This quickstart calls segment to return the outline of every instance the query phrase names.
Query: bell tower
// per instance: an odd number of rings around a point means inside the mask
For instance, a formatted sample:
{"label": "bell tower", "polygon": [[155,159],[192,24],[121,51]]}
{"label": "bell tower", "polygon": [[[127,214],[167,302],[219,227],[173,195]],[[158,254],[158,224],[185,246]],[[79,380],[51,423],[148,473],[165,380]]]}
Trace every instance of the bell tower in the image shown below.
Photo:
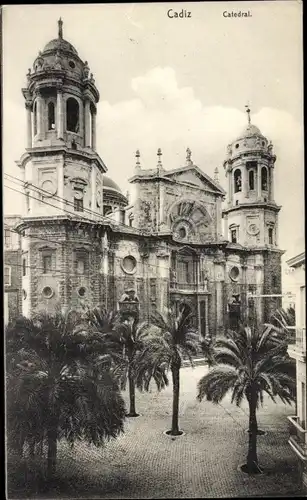
{"label": "bell tower", "polygon": [[228,181],[228,194],[225,208],[223,212],[226,239],[233,243],[239,244],[245,247],[257,247],[278,248],[278,213],[281,207],[276,204],[274,198],[274,165],[277,157],[273,154],[273,144],[260,132],[259,128],[251,123],[250,108],[246,106],[248,124],[239,137],[228,146],[227,158],[224,163],[224,167]]}
{"label": "bell tower", "polygon": [[[106,167],[96,151],[96,118],[99,93],[87,62],[81,60],[76,49],[63,38],[63,22],[60,18],[58,22],[58,37],[47,44],[42,52],[40,51],[33,64],[33,70],[29,69],[27,76],[27,86],[22,89],[27,113],[27,149],[18,164],[23,173],[24,180],[27,184],[26,191],[29,195],[26,199],[25,213],[30,216],[48,214],[58,214],[69,211],[73,213],[86,211],[89,218],[95,219],[102,214],[103,175],[106,171]],[[43,203],[47,198],[50,202],[48,207]]]}
{"label": "bell tower", "polygon": [[105,227],[103,223],[103,176],[107,169],[96,150],[96,116],[99,93],[87,62],[82,61],[73,45],[63,38],[63,22],[60,18],[58,22],[58,37],[52,40],[40,51],[27,75],[27,86],[22,89],[27,115],[27,144],[26,151],[17,163],[23,176],[24,204],[24,216],[19,225],[19,230],[22,234],[22,280],[23,296],[22,311],[24,315],[30,316],[40,309],[52,312],[60,306],[63,310],[100,304],[103,291],[101,273],[102,243],[105,239]]}
{"label": "bell tower", "polygon": [[278,248],[278,214],[281,208],[276,203],[274,197],[274,168],[276,157],[273,152],[273,145],[260,131],[258,127],[251,123],[251,112],[249,106],[246,106],[247,120],[247,125],[238,138],[229,145],[224,167],[228,184],[228,194],[225,207],[223,211],[225,237],[229,242],[228,247],[230,252],[240,251],[244,278],[242,282],[249,292],[256,294],[255,305],[259,321],[269,321],[271,314],[281,306],[281,256],[284,252]]}

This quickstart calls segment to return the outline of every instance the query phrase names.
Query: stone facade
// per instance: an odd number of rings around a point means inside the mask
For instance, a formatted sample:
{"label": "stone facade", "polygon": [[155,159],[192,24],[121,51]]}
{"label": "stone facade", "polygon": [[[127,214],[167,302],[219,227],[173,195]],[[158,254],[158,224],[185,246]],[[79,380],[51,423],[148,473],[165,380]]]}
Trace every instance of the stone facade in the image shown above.
{"label": "stone facade", "polygon": [[[194,163],[189,148],[185,164],[174,170],[165,170],[162,160],[162,153],[159,149],[156,169],[142,169],[138,151],[135,173],[130,182],[135,196],[128,200],[113,181],[105,175],[107,167],[96,152],[96,110],[99,94],[86,62],[81,61],[75,48],[65,40],[60,29],[58,39],[49,42],[34,63],[32,72],[27,75],[27,87],[23,89],[28,117],[28,139],[27,150],[18,163],[23,175],[25,200],[24,218],[15,226],[22,236],[21,257],[28,263],[27,272],[22,278],[22,312],[29,316],[39,309],[53,310],[60,305],[63,309],[91,307],[102,304],[109,309],[117,309],[126,300],[138,303],[142,318],[147,319],[154,310],[163,311],[171,307],[177,308],[182,299],[191,305],[195,325],[203,336],[220,334],[236,320],[256,317],[260,321],[267,318],[277,303],[256,298],[252,304],[248,294],[281,294],[281,253],[277,245],[277,223],[279,207],[275,204],[273,189],[273,168],[275,161],[271,145],[255,126],[249,124],[240,137],[229,146],[225,166],[230,188],[226,194],[221,186]],[[221,209],[227,194],[226,207]],[[272,271],[277,278],[272,282]]]}

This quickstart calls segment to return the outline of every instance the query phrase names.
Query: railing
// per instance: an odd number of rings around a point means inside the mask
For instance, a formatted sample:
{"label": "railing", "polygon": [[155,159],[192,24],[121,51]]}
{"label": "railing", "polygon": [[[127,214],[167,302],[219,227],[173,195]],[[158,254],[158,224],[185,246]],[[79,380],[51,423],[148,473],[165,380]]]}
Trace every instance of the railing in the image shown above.
{"label": "railing", "polygon": [[296,453],[299,455],[302,460],[307,460],[307,430],[300,425],[300,421],[298,416],[289,416],[288,419],[290,424],[289,427],[290,438],[289,439],[289,443]]}
{"label": "railing", "polygon": [[190,283],[184,282],[186,283],[171,281],[170,284],[170,291],[180,291],[195,292],[199,291],[206,292],[208,291],[206,283]]}

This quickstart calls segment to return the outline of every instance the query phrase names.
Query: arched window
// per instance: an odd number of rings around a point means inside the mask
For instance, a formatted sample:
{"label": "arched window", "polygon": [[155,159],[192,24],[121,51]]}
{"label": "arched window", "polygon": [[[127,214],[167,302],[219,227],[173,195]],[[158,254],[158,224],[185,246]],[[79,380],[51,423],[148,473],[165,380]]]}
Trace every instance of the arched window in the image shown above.
{"label": "arched window", "polygon": [[268,234],[269,244],[272,245],[273,245],[273,229],[271,226],[268,230]]}
{"label": "arched window", "polygon": [[242,188],[241,170],[240,169],[236,169],[234,173],[234,192],[241,192]]}
{"label": "arched window", "polygon": [[267,171],[266,167],[262,167],[261,172],[261,189],[266,191],[268,189],[267,180]]}
{"label": "arched window", "polygon": [[48,107],[48,130],[54,130],[55,128],[55,106],[53,102],[49,102]]}
{"label": "arched window", "polygon": [[37,133],[37,105],[36,101],[35,101],[33,109],[33,113],[34,117],[33,122],[33,129],[34,137]]}
{"label": "arched window", "polygon": [[254,190],[254,172],[255,171],[251,170],[249,172],[249,188],[250,190]]}
{"label": "arched window", "polygon": [[79,129],[79,103],[73,98],[69,98],[66,103],[66,125],[67,131],[78,133]]}

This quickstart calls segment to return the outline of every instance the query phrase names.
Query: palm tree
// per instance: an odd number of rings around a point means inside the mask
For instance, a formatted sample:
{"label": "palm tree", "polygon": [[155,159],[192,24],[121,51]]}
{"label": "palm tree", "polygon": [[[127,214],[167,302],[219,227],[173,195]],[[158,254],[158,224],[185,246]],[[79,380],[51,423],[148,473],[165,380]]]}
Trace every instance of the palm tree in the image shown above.
{"label": "palm tree", "polygon": [[187,358],[193,367],[193,357],[199,353],[200,348],[199,339],[199,335],[190,325],[192,315],[187,305],[182,303],[178,314],[176,317],[170,309],[165,316],[157,312],[151,317],[151,325],[148,325],[148,330],[151,334],[150,341],[144,350],[140,355],[138,362],[140,375],[146,368],[147,364],[151,359],[150,364],[155,364],[161,367],[165,370],[171,370],[172,375],[173,389],[172,423],[171,430],[166,432],[174,437],[183,434],[179,429],[179,424],[178,420],[179,416],[180,378],[180,371],[183,359]]}
{"label": "palm tree", "polygon": [[271,315],[270,319],[270,323],[274,326],[276,331],[278,332],[281,337],[286,337],[289,344],[292,336],[290,330],[294,330],[296,323],[295,311],[291,306],[286,310],[282,308],[275,311],[275,313]]}
{"label": "palm tree", "polygon": [[129,391],[129,413],[125,416],[132,417],[137,417],[135,398],[135,389],[144,390],[148,391],[150,382],[153,379],[159,391],[169,383],[163,366],[151,364],[150,359],[147,359],[146,369],[139,373],[138,369],[140,353],[144,351],[150,340],[151,335],[145,322],[140,322],[138,310],[125,313],[109,313],[102,307],[97,307],[87,312],[86,319],[91,328],[97,342],[101,347],[101,352],[111,357],[112,361],[112,372],[119,383],[121,389],[125,391],[128,381]]}
{"label": "palm tree", "polygon": [[125,414],[125,406],[116,382],[108,369],[108,365],[104,366],[99,358],[100,366],[92,368],[92,358],[90,365],[88,357],[92,350],[88,348],[89,333],[83,330],[80,314],[71,312],[64,315],[58,312],[53,316],[41,313],[32,319],[21,318],[6,329],[6,361],[7,383],[6,391],[7,423],[12,442],[18,442],[20,450],[26,444],[32,444],[32,452],[37,444],[47,443],[47,475],[50,480],[56,471],[57,441],[61,438],[66,438],[71,445],[78,439],[83,439],[98,446],[111,437],[115,437],[122,431]]}
{"label": "palm tree", "polygon": [[261,471],[258,463],[257,450],[257,434],[258,430],[256,412],[261,403],[262,406],[265,392],[275,403],[278,396],[284,403],[292,404],[293,398],[293,388],[295,384],[295,380],[292,375],[288,373],[291,363],[290,359],[284,355],[284,341],[279,341],[273,326],[267,325],[258,329],[254,327],[246,326],[237,332],[229,332],[228,338],[221,338],[216,341],[215,348],[215,364],[203,378],[199,381],[197,398],[201,401],[204,397],[218,405],[228,392],[232,392],[231,401],[240,406],[245,396],[249,406],[249,442],[247,458],[247,462],[242,468],[243,472],[254,473]]}

